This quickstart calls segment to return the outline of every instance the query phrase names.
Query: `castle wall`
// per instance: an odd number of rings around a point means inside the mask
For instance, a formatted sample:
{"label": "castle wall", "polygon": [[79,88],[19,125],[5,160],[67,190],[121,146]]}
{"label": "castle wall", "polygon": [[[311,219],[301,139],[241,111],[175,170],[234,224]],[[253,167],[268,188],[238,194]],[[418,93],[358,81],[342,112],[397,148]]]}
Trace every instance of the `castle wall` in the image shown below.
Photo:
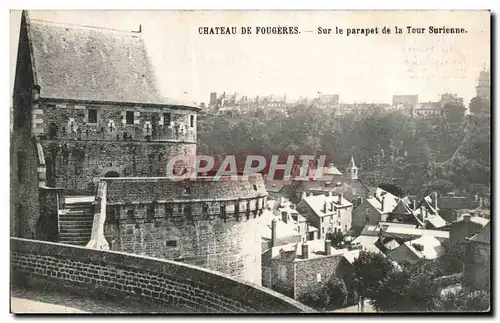
{"label": "castle wall", "polygon": [[[95,194],[95,184],[98,178],[112,172],[122,177],[145,176],[166,176],[166,164],[173,156],[196,153],[196,113],[192,110],[164,107],[141,107],[125,105],[81,105],[70,103],[45,102],[41,105],[42,115],[40,138],[46,158],[47,166],[47,183],[52,186],[65,187],[68,194]],[[134,116],[127,120],[127,112]]]}
{"label": "castle wall", "polygon": [[68,291],[98,298],[114,299],[120,302],[130,302],[136,304],[154,304],[159,310],[176,308],[184,312],[243,313],[282,313],[315,312],[311,308],[266,288],[260,287],[219,273],[177,262],[107,251],[96,250],[61,244],[30,240],[11,238],[11,271],[13,283],[31,288],[52,289],[67,293]]}
{"label": "castle wall", "polygon": [[23,16],[21,25],[15,78],[13,98],[13,120],[10,149],[10,189],[11,193],[10,204],[10,232],[11,236],[34,238],[36,234],[36,227],[39,216],[38,171],[38,165],[36,151],[36,146],[33,136],[35,129],[33,112],[37,107],[33,99],[32,92],[35,87],[30,56],[30,49],[25,22],[25,17]]}
{"label": "castle wall", "polygon": [[219,271],[261,285],[261,238],[257,222],[266,205],[266,192],[262,179],[259,175],[255,180],[241,181],[219,181],[203,178],[193,181],[176,182],[163,178],[114,178],[104,179],[108,182],[105,236],[112,250],[167,259],[171,259]]}

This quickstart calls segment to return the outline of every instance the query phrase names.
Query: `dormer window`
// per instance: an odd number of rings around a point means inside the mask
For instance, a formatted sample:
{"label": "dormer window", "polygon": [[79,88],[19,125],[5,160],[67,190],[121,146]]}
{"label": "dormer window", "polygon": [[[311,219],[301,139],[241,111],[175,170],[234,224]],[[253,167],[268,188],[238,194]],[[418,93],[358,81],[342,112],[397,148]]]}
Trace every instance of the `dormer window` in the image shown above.
{"label": "dormer window", "polygon": [[186,195],[190,195],[191,193],[191,192],[190,188],[184,188],[184,193],[182,194]]}

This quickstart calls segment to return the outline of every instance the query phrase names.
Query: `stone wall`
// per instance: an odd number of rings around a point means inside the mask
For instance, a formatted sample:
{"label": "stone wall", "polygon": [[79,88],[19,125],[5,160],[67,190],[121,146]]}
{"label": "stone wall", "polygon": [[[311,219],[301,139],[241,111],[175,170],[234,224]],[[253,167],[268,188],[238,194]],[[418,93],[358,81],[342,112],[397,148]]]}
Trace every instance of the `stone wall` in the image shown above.
{"label": "stone wall", "polygon": [[[42,130],[38,135],[42,144],[47,163],[47,175],[48,185],[65,187],[69,194],[94,194],[96,179],[112,172],[117,176],[165,176],[167,162],[176,155],[196,154],[196,110],[177,107],[143,107],[124,105],[79,105],[67,102],[44,102],[40,104],[41,118],[39,126]],[[133,113],[133,124],[127,124],[127,111]],[[89,119],[90,111],[96,111],[95,119]],[[167,126],[164,121],[166,114],[171,121]]]}
{"label": "stone wall", "polygon": [[315,312],[304,305],[268,289],[244,282],[222,274],[188,265],[166,260],[161,260],[115,252],[94,250],[73,246],[25,239],[11,238],[11,279],[13,283],[31,287],[40,286],[46,289],[57,289],[61,291],[116,299],[138,303],[157,304],[158,312],[162,312],[162,304],[167,308],[178,307],[186,310],[186,312],[287,313]]}
{"label": "stone wall", "polygon": [[187,154],[195,154],[196,144],[192,143],[173,143],[114,141],[43,140],[41,140],[47,165],[47,183],[51,186],[60,186],[66,188],[68,194],[95,194],[96,184],[100,177],[109,176],[110,171],[121,177],[154,176],[165,176],[167,163],[174,156]]}
{"label": "stone wall", "polygon": [[[340,278],[344,275],[343,266],[343,256],[336,255],[332,256],[327,256],[304,260],[300,260],[296,262],[295,285],[295,299],[299,299],[303,294],[313,286],[318,285],[325,285],[331,278],[336,277]],[[319,273],[320,277],[317,277]]]}
{"label": "stone wall", "polygon": [[194,181],[175,182],[167,178],[106,178],[107,186],[107,210],[104,234],[112,250],[155,257],[165,259],[172,259],[222,272],[261,285],[261,239],[258,228],[258,219],[265,207],[267,194],[260,175],[251,177],[246,181],[218,181],[212,178],[205,178]]}
{"label": "stone wall", "polygon": [[33,110],[38,109],[32,95],[35,87],[25,18],[23,15],[20,32],[16,70],[13,93],[13,121],[10,146],[10,190],[11,194],[10,205],[10,235],[15,236],[33,238],[36,234],[36,227],[39,215],[38,194],[38,167],[35,143],[33,136],[36,126]]}
{"label": "stone wall", "polygon": [[280,260],[281,259],[273,259],[271,262],[271,281],[272,289],[281,293],[289,297],[294,298],[295,294],[295,265],[293,262]]}

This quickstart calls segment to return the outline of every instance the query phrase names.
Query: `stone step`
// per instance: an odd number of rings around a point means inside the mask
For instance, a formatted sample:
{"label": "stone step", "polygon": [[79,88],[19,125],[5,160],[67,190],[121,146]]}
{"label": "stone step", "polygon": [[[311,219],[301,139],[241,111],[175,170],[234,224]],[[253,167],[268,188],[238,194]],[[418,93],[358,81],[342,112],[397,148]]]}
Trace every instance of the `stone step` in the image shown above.
{"label": "stone step", "polygon": [[66,231],[85,230],[90,230],[92,229],[92,225],[90,224],[65,224],[61,225],[61,223],[59,227],[61,232]]}
{"label": "stone step", "polygon": [[84,238],[90,238],[91,234],[91,232],[60,232],[59,235],[59,240],[69,238],[73,239]]}
{"label": "stone step", "polygon": [[93,216],[91,217],[79,216],[81,217],[61,217],[59,218],[59,222],[63,223],[76,222],[88,222],[92,223],[94,219],[93,220]]}
{"label": "stone step", "polygon": [[89,241],[82,242],[84,241],[71,241],[67,240],[69,241],[60,241],[60,243],[71,245],[82,246],[86,246],[88,242]]}
{"label": "stone step", "polygon": [[78,233],[82,232],[86,233],[90,231],[91,231],[92,226],[75,227],[61,226],[60,229],[60,233]]}

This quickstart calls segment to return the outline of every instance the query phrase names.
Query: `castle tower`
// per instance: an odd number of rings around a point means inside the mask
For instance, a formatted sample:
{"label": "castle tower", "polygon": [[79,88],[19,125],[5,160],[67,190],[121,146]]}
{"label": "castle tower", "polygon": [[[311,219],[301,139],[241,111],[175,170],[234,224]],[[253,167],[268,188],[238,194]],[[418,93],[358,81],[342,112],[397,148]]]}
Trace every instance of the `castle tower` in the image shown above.
{"label": "castle tower", "polygon": [[357,180],[358,178],[358,169],[356,165],[355,164],[353,157],[351,157],[350,163],[348,168],[347,170],[349,175],[352,180]]}
{"label": "castle tower", "polygon": [[[167,166],[173,157],[196,155],[198,107],[190,103],[183,103],[163,96],[157,87],[154,67],[147,52],[141,33],[56,23],[33,19],[23,11],[21,23],[13,98],[13,128],[11,144],[11,235],[95,248],[106,247],[112,250],[180,261],[214,270],[259,284],[261,280],[261,237],[258,230],[258,218],[265,211],[267,193],[260,175],[234,181],[223,181],[208,177],[195,180],[176,181],[167,176]],[[86,224],[72,231],[74,218]],[[96,210],[101,210],[102,222],[94,223]]]}
{"label": "castle tower", "polygon": [[490,72],[483,67],[483,70],[480,72],[478,80],[478,84],[476,87],[476,95],[481,98],[484,99],[490,99]]}

